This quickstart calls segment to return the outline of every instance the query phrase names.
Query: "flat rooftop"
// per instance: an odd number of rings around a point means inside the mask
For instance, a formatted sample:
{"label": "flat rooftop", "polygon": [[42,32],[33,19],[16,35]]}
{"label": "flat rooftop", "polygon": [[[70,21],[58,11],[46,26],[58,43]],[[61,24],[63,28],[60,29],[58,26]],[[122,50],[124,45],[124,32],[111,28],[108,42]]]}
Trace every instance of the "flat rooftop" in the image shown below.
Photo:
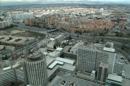
{"label": "flat rooftop", "polygon": [[96,83],[91,81],[89,81],[82,79],[78,78],[73,74],[70,72],[66,72],[60,71],[58,75],[57,73],[57,75],[52,81],[49,86],[100,86]]}

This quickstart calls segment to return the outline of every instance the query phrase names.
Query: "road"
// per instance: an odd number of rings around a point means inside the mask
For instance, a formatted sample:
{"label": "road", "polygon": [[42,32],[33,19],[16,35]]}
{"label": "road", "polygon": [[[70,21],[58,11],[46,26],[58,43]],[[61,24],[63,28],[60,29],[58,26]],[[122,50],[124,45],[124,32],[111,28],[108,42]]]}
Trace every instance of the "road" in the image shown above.
{"label": "road", "polygon": [[40,28],[36,27],[26,26],[27,25],[20,23],[22,24],[13,24],[15,25],[19,28],[18,29],[26,30],[27,31],[34,32],[42,34],[45,34],[56,31],[58,30],[56,29],[47,30],[46,28]]}
{"label": "road", "polygon": [[115,37],[109,36],[88,36],[82,35],[78,35],[78,38],[77,35],[72,35],[71,34],[72,38],[86,40],[90,40],[88,39],[95,41],[93,40],[101,39],[105,39],[109,40],[120,41],[125,42],[123,41],[127,42],[130,42],[130,38],[122,37],[117,37],[113,36]]}
{"label": "road", "polygon": [[[42,34],[45,34],[56,31],[58,29],[54,29],[48,30],[45,28],[41,28],[35,27],[27,26],[23,24],[13,24],[20,28],[17,29],[22,29],[28,31],[34,32]],[[117,37],[103,36],[89,36],[79,35],[79,38],[86,39],[94,39],[92,40],[97,39],[103,39],[114,40],[119,41],[117,40],[122,41],[130,41],[130,38],[122,37]]]}

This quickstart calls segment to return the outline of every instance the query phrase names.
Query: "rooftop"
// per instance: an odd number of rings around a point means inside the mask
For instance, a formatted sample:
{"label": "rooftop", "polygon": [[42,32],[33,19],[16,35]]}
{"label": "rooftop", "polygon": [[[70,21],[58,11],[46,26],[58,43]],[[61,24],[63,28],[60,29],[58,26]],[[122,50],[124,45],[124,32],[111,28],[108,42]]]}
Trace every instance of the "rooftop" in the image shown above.
{"label": "rooftop", "polygon": [[112,74],[109,74],[108,77],[109,81],[110,80],[121,82],[123,81],[123,78],[120,76]]}
{"label": "rooftop", "polygon": [[82,79],[76,77],[76,76],[69,72],[65,72],[65,73],[61,71],[60,71],[58,75],[57,73],[57,75],[52,81],[50,85],[51,86],[97,86],[99,85],[94,82],[89,81]]}

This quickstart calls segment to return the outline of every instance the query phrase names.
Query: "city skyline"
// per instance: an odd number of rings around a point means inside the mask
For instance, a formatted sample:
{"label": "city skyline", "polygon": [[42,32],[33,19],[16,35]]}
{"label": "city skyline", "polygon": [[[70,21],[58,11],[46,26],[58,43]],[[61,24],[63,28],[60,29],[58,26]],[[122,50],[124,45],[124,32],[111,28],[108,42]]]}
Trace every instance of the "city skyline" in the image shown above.
{"label": "city skyline", "polygon": [[124,2],[125,0],[90,0],[0,0],[0,86],[130,86],[130,37],[130,3]]}

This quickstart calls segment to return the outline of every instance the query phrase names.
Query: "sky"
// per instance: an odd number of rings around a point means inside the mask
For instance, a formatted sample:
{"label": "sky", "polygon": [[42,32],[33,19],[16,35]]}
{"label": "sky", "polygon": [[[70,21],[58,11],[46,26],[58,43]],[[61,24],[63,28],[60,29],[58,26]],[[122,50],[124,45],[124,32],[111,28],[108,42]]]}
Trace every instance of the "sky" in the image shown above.
{"label": "sky", "polygon": [[0,0],[0,3],[7,3],[12,2],[16,2],[23,3],[21,2],[27,3],[25,2],[30,3],[36,3],[34,2],[41,3],[45,3],[49,2],[52,3],[50,2],[55,3],[53,2],[57,3],[61,2],[59,3],[64,2],[62,3],[67,2],[84,2],[88,1],[93,2],[107,2],[120,3],[130,3],[130,0]]}

